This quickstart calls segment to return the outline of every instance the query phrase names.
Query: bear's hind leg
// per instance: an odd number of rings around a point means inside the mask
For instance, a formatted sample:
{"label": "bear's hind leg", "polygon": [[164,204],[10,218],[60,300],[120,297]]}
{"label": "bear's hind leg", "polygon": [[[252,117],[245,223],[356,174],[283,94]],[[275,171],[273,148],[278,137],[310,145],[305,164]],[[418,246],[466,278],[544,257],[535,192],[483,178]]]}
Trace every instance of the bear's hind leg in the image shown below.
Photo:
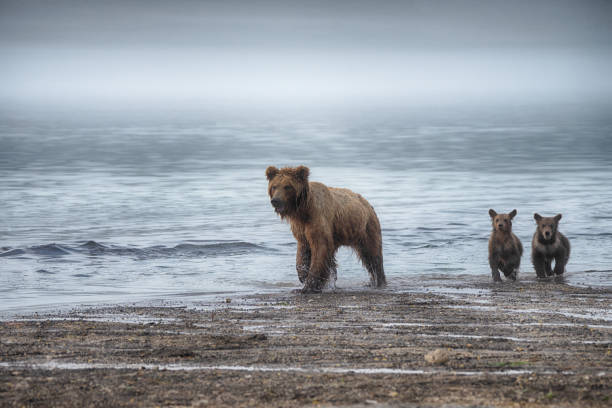
{"label": "bear's hind leg", "polygon": [[370,285],[373,287],[381,287],[386,285],[386,280],[383,263],[382,250],[369,247],[365,244],[363,244],[356,247],[355,249],[362,263],[367,270],[370,276]]}
{"label": "bear's hind leg", "polygon": [[366,225],[365,236],[357,244],[354,248],[363,264],[370,276],[370,283],[372,287],[381,287],[386,286],[386,278],[384,270],[382,247],[382,237],[380,225],[376,215],[372,215],[369,219]]}

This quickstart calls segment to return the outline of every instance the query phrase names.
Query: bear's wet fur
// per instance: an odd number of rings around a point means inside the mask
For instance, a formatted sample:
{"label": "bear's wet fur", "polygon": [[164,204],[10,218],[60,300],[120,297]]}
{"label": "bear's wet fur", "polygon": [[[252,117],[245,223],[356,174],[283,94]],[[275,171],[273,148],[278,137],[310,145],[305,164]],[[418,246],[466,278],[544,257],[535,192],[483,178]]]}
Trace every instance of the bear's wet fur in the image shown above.
{"label": "bear's wet fur", "polygon": [[518,214],[516,209],[507,214],[498,214],[492,208],[488,211],[492,221],[492,230],[489,241],[489,262],[493,279],[497,282],[502,280],[499,271],[503,272],[505,277],[514,281],[517,277],[523,250],[522,244],[518,237],[512,232],[512,219]]}
{"label": "bear's wet fur", "polygon": [[318,182],[309,182],[309,170],[306,166],[279,168],[271,166],[266,169],[266,176],[269,182],[268,191],[272,205],[281,218],[288,221],[297,243],[296,268],[299,280],[304,284],[302,293],[321,292],[331,275],[335,277],[336,271],[335,253],[340,246],[348,246],[353,248],[370,275],[370,282],[373,287],[381,287],[386,284],[383,263],[381,227],[374,209],[362,196],[347,189],[330,187]]}
{"label": "bear's wet fur", "polygon": [[[553,274],[558,276],[563,274],[570,255],[570,245],[569,241],[562,233],[558,231],[558,224],[562,217],[562,213],[552,217],[543,217],[535,212],[534,217],[537,227],[532,240],[532,262],[538,278],[544,278],[552,276]],[[553,270],[552,266],[552,260],[556,261]]]}

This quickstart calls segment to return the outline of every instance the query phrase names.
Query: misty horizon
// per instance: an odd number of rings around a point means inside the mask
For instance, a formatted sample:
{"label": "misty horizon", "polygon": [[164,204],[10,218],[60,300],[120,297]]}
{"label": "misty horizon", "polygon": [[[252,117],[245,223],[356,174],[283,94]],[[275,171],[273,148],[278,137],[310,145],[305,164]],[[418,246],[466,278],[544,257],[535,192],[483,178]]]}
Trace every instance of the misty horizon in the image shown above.
{"label": "misty horizon", "polygon": [[612,89],[609,73],[612,69],[612,6],[604,1],[572,2],[485,2],[467,1],[438,3],[420,1],[371,3],[367,2],[256,2],[245,5],[240,2],[59,2],[55,3],[0,1],[0,50],[5,57],[0,72],[3,82],[0,98],[2,106],[72,107],[132,107],[181,108],[218,106],[233,107],[291,106],[414,105],[433,103],[528,102],[608,102]]}

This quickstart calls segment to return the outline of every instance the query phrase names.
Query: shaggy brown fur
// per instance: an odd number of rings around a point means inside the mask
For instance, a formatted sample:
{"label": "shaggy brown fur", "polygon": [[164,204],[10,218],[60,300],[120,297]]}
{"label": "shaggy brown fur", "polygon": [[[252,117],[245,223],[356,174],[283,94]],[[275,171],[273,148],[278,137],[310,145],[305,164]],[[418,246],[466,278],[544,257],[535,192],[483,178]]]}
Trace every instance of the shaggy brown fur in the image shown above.
{"label": "shaggy brown fur", "polygon": [[[558,214],[553,217],[543,217],[535,212],[534,217],[537,223],[537,227],[532,240],[532,261],[538,278],[544,278],[548,276],[563,274],[570,255],[570,245],[569,241],[563,234],[558,231],[558,224],[563,214]],[[553,258],[555,262],[554,270],[551,268]]]}
{"label": "shaggy brown fur", "polygon": [[349,246],[353,248],[370,274],[371,286],[380,287],[386,284],[383,264],[381,228],[374,209],[362,196],[347,189],[328,187],[321,183],[308,181],[309,169],[305,166],[278,169],[270,165],[265,172],[269,182],[268,191],[273,206],[282,219],[287,219],[290,223],[292,232],[297,241],[296,267],[299,280],[305,285],[301,292],[320,292],[331,275],[335,276],[336,270],[335,253],[340,246]]}
{"label": "shaggy brown fur", "polygon": [[489,209],[489,214],[492,220],[493,229],[489,241],[489,262],[494,281],[501,281],[499,270],[503,272],[505,277],[512,280],[516,280],[523,250],[523,246],[519,239],[512,231],[512,220],[517,214],[516,209],[507,214],[497,214],[493,209]]}

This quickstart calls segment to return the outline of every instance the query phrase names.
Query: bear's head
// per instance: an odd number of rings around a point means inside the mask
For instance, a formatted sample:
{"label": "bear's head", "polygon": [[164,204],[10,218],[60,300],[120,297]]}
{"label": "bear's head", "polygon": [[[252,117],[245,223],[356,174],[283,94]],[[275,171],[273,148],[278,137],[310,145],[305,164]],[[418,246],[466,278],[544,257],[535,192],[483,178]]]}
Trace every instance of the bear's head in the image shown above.
{"label": "bear's head", "polygon": [[308,167],[300,166],[294,168],[286,167],[281,169],[271,166],[266,169],[266,176],[269,182],[268,188],[268,192],[271,199],[271,203],[277,213],[282,217],[295,215],[300,210],[304,208],[307,202],[309,187],[308,181],[309,173]]}
{"label": "bear's head", "polygon": [[538,238],[541,242],[545,242],[554,241],[557,232],[558,224],[562,217],[562,214],[558,214],[553,217],[543,217],[537,213],[534,213],[534,218],[537,224],[537,230]]}
{"label": "bear's head", "polygon": [[500,214],[496,213],[493,209],[489,209],[489,214],[492,220],[492,225],[494,230],[504,232],[511,232],[512,228],[512,219],[517,215],[517,210],[515,209],[510,212],[511,213],[505,214]]}

